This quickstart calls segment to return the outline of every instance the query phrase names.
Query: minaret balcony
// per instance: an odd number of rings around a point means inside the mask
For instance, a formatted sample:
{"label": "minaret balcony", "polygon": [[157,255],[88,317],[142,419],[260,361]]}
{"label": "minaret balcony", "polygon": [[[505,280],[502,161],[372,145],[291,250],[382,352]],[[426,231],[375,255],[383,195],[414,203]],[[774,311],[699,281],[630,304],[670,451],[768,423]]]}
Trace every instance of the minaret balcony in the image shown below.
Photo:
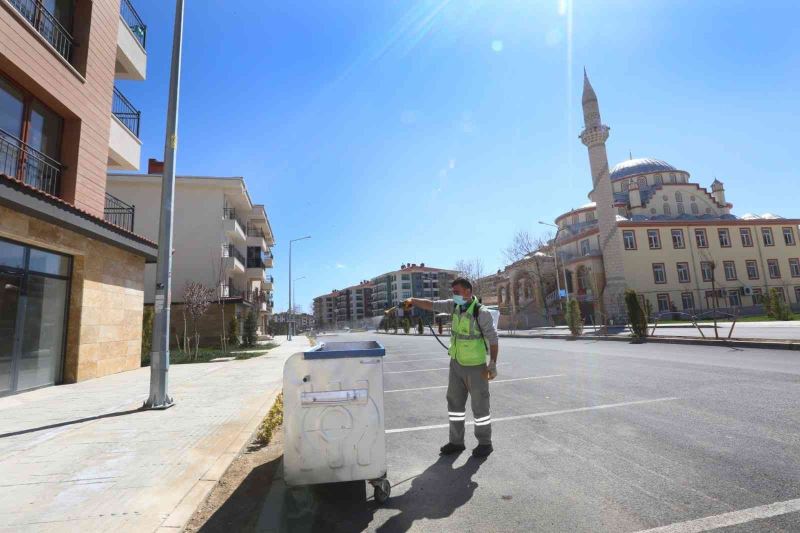
{"label": "minaret balcony", "polygon": [[580,136],[582,143],[588,147],[604,144],[609,136],[609,127],[601,124],[601,125],[585,129]]}

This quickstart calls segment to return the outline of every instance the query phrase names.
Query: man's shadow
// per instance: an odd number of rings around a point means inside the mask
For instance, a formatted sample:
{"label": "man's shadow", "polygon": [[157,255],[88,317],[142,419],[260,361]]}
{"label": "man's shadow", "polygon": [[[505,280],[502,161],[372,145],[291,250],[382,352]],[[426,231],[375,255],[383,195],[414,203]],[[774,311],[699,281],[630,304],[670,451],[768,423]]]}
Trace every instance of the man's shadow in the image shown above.
{"label": "man's shadow", "polygon": [[[418,519],[442,519],[451,515],[471,499],[478,484],[472,479],[484,460],[469,457],[465,464],[457,468],[452,467],[458,455],[441,456],[420,474],[413,478],[410,488],[402,495],[392,496],[382,506],[373,500],[366,501],[366,487],[372,492],[371,487],[362,482],[322,485],[314,486],[310,497],[313,501],[304,511],[290,510],[287,530],[294,532],[353,532],[366,530],[373,520],[374,513],[380,508],[400,510],[377,529],[380,533],[407,532]],[[393,486],[393,493],[399,488]]]}

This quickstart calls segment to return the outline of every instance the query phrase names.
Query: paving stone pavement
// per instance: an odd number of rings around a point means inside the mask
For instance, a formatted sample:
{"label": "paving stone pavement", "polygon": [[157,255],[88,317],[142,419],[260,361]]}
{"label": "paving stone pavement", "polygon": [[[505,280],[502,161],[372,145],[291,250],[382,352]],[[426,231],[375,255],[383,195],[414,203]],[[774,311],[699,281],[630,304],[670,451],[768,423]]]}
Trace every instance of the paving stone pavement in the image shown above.
{"label": "paving stone pavement", "polygon": [[0,399],[0,531],[92,532],[97,531],[179,531],[248,440],[281,388],[283,363],[292,354],[308,348],[307,338],[299,337],[272,350],[265,356],[247,360],[170,366],[170,392],[177,404],[166,411],[139,411],[149,389],[149,368],[145,368],[80,383],[46,388]]}

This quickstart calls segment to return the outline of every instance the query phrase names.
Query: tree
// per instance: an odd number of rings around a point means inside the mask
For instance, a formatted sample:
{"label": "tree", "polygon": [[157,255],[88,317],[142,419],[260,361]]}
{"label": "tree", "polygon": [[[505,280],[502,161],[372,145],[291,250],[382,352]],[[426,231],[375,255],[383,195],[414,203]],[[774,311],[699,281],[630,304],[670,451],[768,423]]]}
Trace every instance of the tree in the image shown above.
{"label": "tree", "polygon": [[406,317],[407,318],[403,318],[402,323],[402,328],[405,334],[409,333],[411,328],[411,324],[410,319]]}
{"label": "tree", "polygon": [[148,306],[144,308],[143,317],[141,348],[141,353],[142,365],[145,366],[150,363],[150,354],[152,349],[154,318],[155,314],[153,306]]}
{"label": "tree", "polygon": [[648,329],[648,325],[647,316],[641,305],[641,301],[638,294],[633,289],[627,289],[624,295],[627,312],[632,332],[635,339],[643,339],[647,337]]}
{"label": "tree", "polygon": [[478,258],[476,258],[469,260],[465,260],[463,259],[456,262],[455,266],[455,270],[458,271],[460,276],[469,279],[473,287],[473,292],[477,297],[482,298],[486,295],[482,294],[486,288],[485,284],[482,280],[485,276],[482,260]]}
{"label": "tree", "polygon": [[581,335],[583,330],[583,323],[580,308],[578,301],[574,299],[570,299],[567,304],[565,318],[569,329],[573,337],[577,337]]}
{"label": "tree", "polygon": [[256,313],[250,308],[245,318],[242,339],[242,346],[249,347],[255,346],[257,339],[257,328],[258,326]]}
{"label": "tree", "polygon": [[228,334],[228,338],[232,347],[238,346],[240,342],[239,335],[240,337],[240,325],[238,315],[234,312],[229,323]]}
{"label": "tree", "polygon": [[776,320],[785,321],[792,320],[793,316],[789,306],[781,296],[777,288],[773,288],[769,290],[770,316]]}
{"label": "tree", "polygon": [[538,291],[540,300],[543,304],[542,313],[545,319],[548,317],[547,290],[558,285],[556,279],[558,273],[555,268],[550,269],[549,265],[554,263],[555,248],[553,239],[548,234],[543,237],[532,237],[527,231],[521,230],[516,232],[511,243],[503,252],[504,257],[512,265],[516,264],[529,274],[535,285],[534,290]]}
{"label": "tree", "polygon": [[423,335],[424,331],[424,326],[422,317],[418,317],[417,331],[419,335]]}
{"label": "tree", "polygon": [[199,283],[190,281],[186,283],[184,290],[184,305],[187,313],[192,323],[195,341],[194,346],[194,358],[196,359],[199,353],[199,343],[198,322],[206,312],[212,300],[214,290],[206,287]]}

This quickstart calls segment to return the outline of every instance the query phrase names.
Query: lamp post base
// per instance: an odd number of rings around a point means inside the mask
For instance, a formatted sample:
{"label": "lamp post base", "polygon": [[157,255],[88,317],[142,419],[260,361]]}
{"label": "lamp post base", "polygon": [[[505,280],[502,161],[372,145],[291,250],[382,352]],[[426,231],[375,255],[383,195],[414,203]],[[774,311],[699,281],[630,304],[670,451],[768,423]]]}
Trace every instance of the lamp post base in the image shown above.
{"label": "lamp post base", "polygon": [[143,403],[142,410],[165,410],[175,405],[173,398],[166,397],[163,402],[159,402],[151,398]]}

